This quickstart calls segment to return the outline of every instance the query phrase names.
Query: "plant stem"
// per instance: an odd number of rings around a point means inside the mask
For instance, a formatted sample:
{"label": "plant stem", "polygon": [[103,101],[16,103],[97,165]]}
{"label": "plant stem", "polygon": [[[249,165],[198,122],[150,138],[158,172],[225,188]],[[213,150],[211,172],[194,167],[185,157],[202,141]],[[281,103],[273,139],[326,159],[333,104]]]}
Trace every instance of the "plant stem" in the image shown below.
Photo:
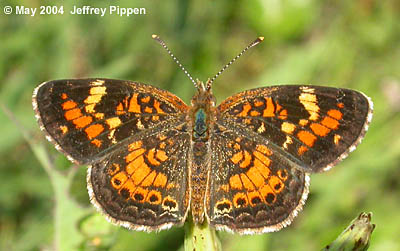
{"label": "plant stem", "polygon": [[221,251],[221,245],[217,235],[216,234],[215,229],[211,228],[206,221],[201,225],[194,224],[192,219],[193,218],[189,217],[185,224],[185,234],[184,247],[186,251],[190,251],[194,250],[199,251]]}

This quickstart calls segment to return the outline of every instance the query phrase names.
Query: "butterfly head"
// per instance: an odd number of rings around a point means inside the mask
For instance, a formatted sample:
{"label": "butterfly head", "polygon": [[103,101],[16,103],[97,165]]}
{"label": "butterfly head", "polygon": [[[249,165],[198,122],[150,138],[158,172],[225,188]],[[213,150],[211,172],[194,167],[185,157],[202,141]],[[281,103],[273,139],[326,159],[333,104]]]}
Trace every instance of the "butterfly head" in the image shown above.
{"label": "butterfly head", "polygon": [[191,105],[194,107],[214,107],[216,103],[216,99],[212,92],[211,85],[211,81],[209,78],[205,84],[202,81],[198,80],[196,81],[197,92],[193,97],[191,101]]}

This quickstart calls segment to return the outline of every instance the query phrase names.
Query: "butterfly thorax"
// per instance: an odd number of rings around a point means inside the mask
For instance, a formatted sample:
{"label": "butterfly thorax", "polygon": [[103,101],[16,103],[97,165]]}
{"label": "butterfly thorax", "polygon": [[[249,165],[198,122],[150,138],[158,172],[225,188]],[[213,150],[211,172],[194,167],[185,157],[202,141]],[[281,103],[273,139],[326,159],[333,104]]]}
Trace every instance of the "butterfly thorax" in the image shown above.
{"label": "butterfly thorax", "polygon": [[210,125],[214,119],[214,115],[215,99],[214,95],[212,93],[211,89],[206,89],[203,83],[199,81],[198,93],[192,98],[191,103],[192,105],[190,114],[191,118],[191,122],[193,126],[192,137],[193,141],[202,142],[206,142],[209,137]]}
{"label": "butterfly thorax", "polygon": [[191,168],[191,205],[193,220],[197,223],[202,223],[204,219],[204,210],[205,196],[207,188],[207,184],[209,179],[210,163],[209,164],[210,146],[210,132],[212,131],[213,123],[215,119],[215,98],[210,88],[205,88],[203,82],[198,82],[199,86],[197,94],[192,98],[191,103],[190,120],[192,127],[192,132],[191,136],[192,140],[191,151],[191,157],[192,161]]}

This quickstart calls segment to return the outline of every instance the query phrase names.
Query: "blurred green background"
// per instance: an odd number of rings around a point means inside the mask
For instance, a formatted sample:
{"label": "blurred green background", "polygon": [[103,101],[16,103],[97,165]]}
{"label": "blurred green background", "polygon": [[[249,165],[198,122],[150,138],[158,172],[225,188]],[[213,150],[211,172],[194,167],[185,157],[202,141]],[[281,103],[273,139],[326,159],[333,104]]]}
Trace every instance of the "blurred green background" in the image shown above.
{"label": "blurred green background", "polygon": [[[371,250],[400,250],[400,2],[396,0],[317,1],[313,0],[184,1],[76,1],[9,0],[1,1],[0,32],[0,250],[48,250],[68,248],[86,250],[183,250],[183,228],[176,228],[156,234],[129,231],[109,224],[90,205],[86,189],[85,168],[73,166],[46,141],[35,120],[31,102],[32,90],[42,82],[61,78],[99,77],[134,80],[154,85],[173,92],[188,103],[195,90],[192,84],[161,47],[150,38],[153,33],[159,34],[194,77],[204,80],[212,76],[250,42],[258,36],[264,36],[266,40],[240,59],[215,82],[213,90],[219,102],[236,92],[251,88],[283,83],[301,83],[352,88],[366,93],[374,102],[374,117],[363,143],[343,162],[327,173],[312,175],[309,198],[304,209],[290,226],[278,232],[256,236],[241,236],[219,232],[224,250],[318,250],[333,241],[346,225],[362,211],[373,212],[372,220],[377,226],[372,236]],[[75,16],[67,13],[73,5],[82,6],[107,7],[111,4],[126,7],[145,7],[147,14],[127,17],[86,15]],[[27,16],[3,13],[4,6],[24,5],[28,7],[46,5],[64,6],[64,15],[45,15]],[[50,158],[52,167],[46,166],[46,158]]]}

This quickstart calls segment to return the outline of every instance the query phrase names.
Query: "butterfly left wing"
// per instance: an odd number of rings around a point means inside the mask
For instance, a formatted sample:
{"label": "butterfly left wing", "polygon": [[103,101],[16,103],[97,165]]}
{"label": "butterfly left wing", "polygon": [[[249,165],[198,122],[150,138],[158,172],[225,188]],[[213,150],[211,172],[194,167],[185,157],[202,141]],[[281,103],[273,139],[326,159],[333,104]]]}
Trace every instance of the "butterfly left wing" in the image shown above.
{"label": "butterfly left wing", "polygon": [[250,90],[235,95],[227,99],[218,108],[219,114],[218,122],[223,126],[234,127],[243,132],[266,142],[273,151],[283,155],[289,160],[305,171],[310,172],[320,172],[329,169],[349,154],[361,141],[364,136],[372,117],[373,104],[370,98],[359,92],[353,90],[318,86],[304,86],[288,85],[286,86],[275,86]]}
{"label": "butterfly left wing", "polygon": [[216,125],[216,132],[212,140],[212,152],[210,186],[206,204],[206,214],[211,225],[220,230],[224,230],[241,234],[250,234],[277,231],[283,227],[289,225],[293,219],[302,208],[308,195],[309,175],[292,166],[280,155],[274,154],[265,144],[250,137],[239,133],[235,130]]}

